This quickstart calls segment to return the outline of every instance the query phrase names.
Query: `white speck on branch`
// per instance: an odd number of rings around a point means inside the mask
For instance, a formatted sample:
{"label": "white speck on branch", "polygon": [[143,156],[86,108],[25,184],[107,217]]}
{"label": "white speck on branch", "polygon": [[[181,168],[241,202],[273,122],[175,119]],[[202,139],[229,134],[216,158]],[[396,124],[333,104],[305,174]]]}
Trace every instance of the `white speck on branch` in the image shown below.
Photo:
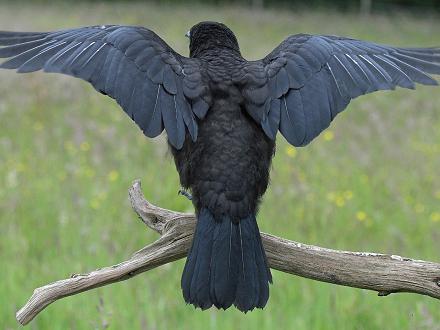
{"label": "white speck on branch", "polygon": [[[392,293],[409,292],[425,295],[440,299],[440,264],[432,262],[411,259],[398,256],[375,253],[340,251],[294,242],[268,234],[262,233],[262,239],[270,267],[280,271],[320,281],[346,286],[377,291],[379,296],[386,296]],[[160,238],[151,244],[136,252],[127,260],[115,265],[95,270],[87,274],[76,274],[67,279],[61,280],[36,289],[26,304],[16,314],[16,319],[20,324],[25,325],[35,318],[43,309],[59,299],[113,283],[129,279],[134,276],[170,262],[183,258],[187,255],[193,236],[196,220],[193,214],[175,212],[158,207],[148,202],[142,194],[140,181],[136,180],[128,191],[133,209],[147,226],[160,234]]]}

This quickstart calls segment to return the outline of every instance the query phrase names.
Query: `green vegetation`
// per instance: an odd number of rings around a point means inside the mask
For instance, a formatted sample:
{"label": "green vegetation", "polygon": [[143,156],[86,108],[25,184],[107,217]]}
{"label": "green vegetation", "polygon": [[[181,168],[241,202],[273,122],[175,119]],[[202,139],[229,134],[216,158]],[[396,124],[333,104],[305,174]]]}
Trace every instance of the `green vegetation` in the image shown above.
{"label": "green vegetation", "polygon": [[[127,189],[134,178],[141,178],[146,196],[157,205],[177,210],[192,211],[192,206],[185,198],[177,196],[178,178],[163,137],[148,141],[112,100],[98,94],[88,84],[67,77],[37,73],[24,76],[2,71],[0,77],[0,254],[2,263],[0,275],[0,329],[19,329],[13,315],[37,286],[78,273],[119,262],[136,250],[156,239],[157,235],[143,227],[131,210],[127,197]],[[440,88],[419,87],[417,92],[402,90],[374,94],[353,102],[331,127],[307,148],[297,149],[289,147],[280,135],[272,175],[272,182],[259,215],[261,230],[301,242],[339,249],[382,252],[439,261],[440,241]],[[243,315],[235,310],[199,312],[184,304],[179,287],[183,261],[179,261],[141,275],[131,280],[62,300],[49,307],[31,324],[30,329],[87,329],[108,327],[112,329],[237,329],[437,329],[440,322],[439,302],[427,297],[403,294],[380,298],[371,292],[320,283],[276,272],[267,309]],[[133,4],[83,4],[74,7],[66,3],[54,6],[26,6],[0,5],[0,29],[31,30],[51,30],[67,27],[109,23],[144,25],[156,31],[178,51],[187,55],[187,41],[183,35],[193,23],[206,19],[223,21],[236,31],[246,58],[261,58],[289,34],[302,32],[336,34],[405,46],[425,46],[440,45],[440,22],[438,17],[424,20],[405,15],[362,17],[331,12],[301,12],[251,11],[240,8],[179,7]]]}
{"label": "green vegetation", "polygon": [[[438,13],[440,10],[440,2],[437,0],[334,0],[330,1],[326,0],[150,0],[149,3],[165,4],[169,5],[173,4],[181,6],[190,4],[192,6],[203,4],[208,4],[212,6],[226,6],[234,4],[252,8],[289,8],[295,10],[299,8],[336,8],[339,10],[346,11],[367,13],[374,12],[380,12],[384,13],[396,10],[403,10],[409,12],[419,12],[419,14],[425,15],[430,11],[434,11]],[[67,0],[15,0],[14,3],[27,4],[46,4],[63,3]],[[85,3],[106,3],[110,4],[117,3],[136,3],[140,0],[78,0],[76,3],[80,2]],[[7,3],[11,0],[0,0],[0,3]]]}

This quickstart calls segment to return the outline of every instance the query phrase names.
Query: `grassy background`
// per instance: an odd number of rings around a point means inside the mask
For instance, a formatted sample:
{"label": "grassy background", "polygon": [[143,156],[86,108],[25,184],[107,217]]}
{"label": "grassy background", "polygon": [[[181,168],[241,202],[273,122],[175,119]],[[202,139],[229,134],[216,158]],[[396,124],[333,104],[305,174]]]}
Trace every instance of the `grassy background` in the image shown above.
{"label": "grassy background", "polygon": [[[85,83],[67,77],[37,73],[24,76],[2,71],[0,76],[0,257],[2,262],[0,276],[0,329],[17,329],[14,314],[37,286],[77,273],[116,263],[158,237],[144,228],[130,209],[126,191],[134,178],[141,178],[146,195],[152,202],[171,209],[189,211],[193,208],[185,198],[177,196],[178,178],[163,136],[149,142],[112,100],[100,95]],[[297,149],[289,147],[280,135],[272,173],[272,181],[259,215],[261,230],[302,242],[340,249],[374,251],[439,261],[440,241],[440,89],[419,87],[417,92],[400,90],[369,95],[353,102],[331,127],[307,148]],[[276,272],[267,309],[244,315],[233,309],[223,312],[212,310],[201,312],[185,305],[179,289],[183,260],[141,275],[129,281],[102,288],[60,301],[49,307],[30,325],[30,329],[190,329],[256,329],[260,328],[309,329],[440,329],[440,304],[431,298],[399,293],[382,299],[370,292],[320,283]],[[97,4],[30,6],[0,4],[0,29],[23,30],[51,30],[68,27],[109,23],[146,25],[156,31],[178,51],[187,55],[187,40],[182,36],[193,23],[206,19],[224,21],[237,33],[245,57],[252,59],[262,58],[287,35],[300,32],[338,34],[398,45],[440,46],[440,22],[438,17],[417,18],[401,13],[363,18],[356,15],[306,11],[297,12],[251,11],[241,8],[177,7],[118,3],[109,5]]]}

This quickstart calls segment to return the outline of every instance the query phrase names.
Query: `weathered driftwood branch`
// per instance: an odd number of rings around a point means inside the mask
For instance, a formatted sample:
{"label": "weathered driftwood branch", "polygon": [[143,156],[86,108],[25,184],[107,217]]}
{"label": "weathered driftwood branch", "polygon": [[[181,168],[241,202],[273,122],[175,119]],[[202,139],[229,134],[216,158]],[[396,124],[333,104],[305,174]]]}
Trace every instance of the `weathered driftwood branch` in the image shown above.
{"label": "weathered driftwood branch", "polygon": [[[440,299],[440,264],[388,255],[373,253],[338,251],[299,243],[262,233],[262,237],[270,267],[280,271],[316,280],[347,286],[378,291],[380,296],[398,292],[412,292]],[[68,279],[58,281],[36,289],[26,305],[16,313],[17,321],[24,325],[28,323],[48,305],[62,298],[112,283],[125,280],[146,271],[186,256],[191,242],[196,219],[194,215],[170,211],[153,205],[144,199],[139,181],[135,181],[129,191],[132,207],[146,225],[161,235],[158,240],[137,252],[128,260],[113,266],[99,269],[87,274],[74,275]]]}

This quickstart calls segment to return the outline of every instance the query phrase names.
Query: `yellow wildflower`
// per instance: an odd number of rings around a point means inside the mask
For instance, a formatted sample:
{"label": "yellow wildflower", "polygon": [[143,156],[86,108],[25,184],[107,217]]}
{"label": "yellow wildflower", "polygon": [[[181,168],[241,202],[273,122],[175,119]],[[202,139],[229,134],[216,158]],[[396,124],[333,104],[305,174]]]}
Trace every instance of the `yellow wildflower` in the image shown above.
{"label": "yellow wildflower", "polygon": [[343,207],[345,205],[345,201],[343,197],[341,196],[337,196],[335,200],[335,204],[339,207]]}
{"label": "yellow wildflower", "polygon": [[288,156],[292,158],[296,158],[295,157],[297,153],[297,151],[295,147],[291,146],[287,146],[285,151]]}
{"label": "yellow wildflower", "polygon": [[353,197],[353,192],[349,190],[348,190],[344,192],[344,198],[347,200],[351,200]]}
{"label": "yellow wildflower", "polygon": [[91,200],[90,203],[91,208],[95,209],[96,210],[100,208],[101,204],[99,200],[95,198]]}
{"label": "yellow wildflower", "polygon": [[366,220],[367,218],[367,214],[363,211],[359,211],[356,213],[356,217],[360,222],[361,220],[361,222]]}
{"label": "yellow wildflower", "polygon": [[119,176],[119,173],[115,170],[111,170],[113,171],[110,171],[108,175],[108,179],[110,182],[114,182],[118,180]]}
{"label": "yellow wildflower", "polygon": [[323,133],[323,137],[325,141],[330,141],[334,139],[334,135],[333,131],[329,130],[328,130]]}
{"label": "yellow wildflower", "polygon": [[433,222],[440,222],[440,212],[433,212],[432,214],[431,212],[430,219]]}

